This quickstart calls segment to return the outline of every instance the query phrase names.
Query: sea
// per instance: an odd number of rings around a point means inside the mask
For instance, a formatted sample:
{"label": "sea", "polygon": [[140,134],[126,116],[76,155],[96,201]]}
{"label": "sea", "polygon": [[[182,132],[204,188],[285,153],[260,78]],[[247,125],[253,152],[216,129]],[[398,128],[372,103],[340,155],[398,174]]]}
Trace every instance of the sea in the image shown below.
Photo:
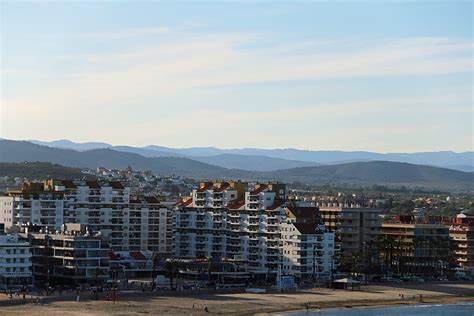
{"label": "sea", "polygon": [[474,316],[474,302],[465,302],[467,303],[444,304],[433,304],[390,307],[374,307],[352,308],[323,309],[319,311],[310,310],[309,312],[304,311],[272,314],[275,316],[320,316],[324,315],[339,316],[343,315],[346,316],[419,316],[423,315],[436,316],[442,316],[446,315],[451,316]]}

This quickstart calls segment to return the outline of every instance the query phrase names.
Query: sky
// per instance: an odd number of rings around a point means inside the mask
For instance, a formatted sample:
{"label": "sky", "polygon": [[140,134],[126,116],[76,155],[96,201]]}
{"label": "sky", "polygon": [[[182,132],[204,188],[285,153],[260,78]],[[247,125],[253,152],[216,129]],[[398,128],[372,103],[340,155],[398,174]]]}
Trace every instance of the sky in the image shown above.
{"label": "sky", "polygon": [[0,137],[9,139],[72,140],[77,142],[100,141],[118,145],[144,146],[152,144],[173,147],[213,146],[223,148],[294,148],[320,150],[365,150],[381,152],[408,152],[450,150],[460,152],[473,150],[473,6],[471,1],[371,1],[330,2],[314,1],[53,1],[0,1],[1,36],[0,57],[1,102],[0,121]]}

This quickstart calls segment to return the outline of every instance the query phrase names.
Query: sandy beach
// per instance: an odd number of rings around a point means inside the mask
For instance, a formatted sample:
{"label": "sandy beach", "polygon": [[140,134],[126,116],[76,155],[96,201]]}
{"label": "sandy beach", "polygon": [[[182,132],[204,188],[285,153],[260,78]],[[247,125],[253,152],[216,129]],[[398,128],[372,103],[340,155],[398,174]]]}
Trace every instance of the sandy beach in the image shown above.
{"label": "sandy beach", "polygon": [[[0,302],[0,315],[24,315],[30,313],[34,315],[78,315],[82,316],[91,315],[141,315],[145,314],[160,315],[252,315],[266,315],[277,312],[301,310],[305,309],[309,302],[310,309],[344,307],[420,304],[420,293],[424,303],[450,303],[466,301],[474,301],[474,284],[464,283],[424,283],[422,284],[404,284],[363,286],[360,291],[320,289],[303,290],[298,292],[257,294],[241,293],[182,293],[184,292],[133,294],[121,295],[115,304],[102,298],[98,301],[83,299],[78,303],[71,298],[64,300],[47,299],[42,307],[29,302],[21,303],[19,299],[10,300],[2,295]],[[203,311],[206,306],[209,312]],[[404,298],[399,297],[402,293]]]}

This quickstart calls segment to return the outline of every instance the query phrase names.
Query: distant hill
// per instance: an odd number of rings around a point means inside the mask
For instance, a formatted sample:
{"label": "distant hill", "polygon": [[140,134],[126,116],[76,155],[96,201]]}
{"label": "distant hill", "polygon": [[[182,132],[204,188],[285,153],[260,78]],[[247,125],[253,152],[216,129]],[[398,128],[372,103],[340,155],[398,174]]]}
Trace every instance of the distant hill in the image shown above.
{"label": "distant hill", "polygon": [[474,173],[470,172],[465,172],[443,168],[405,163],[382,161],[372,161],[368,162],[358,162],[335,165],[312,167],[306,167],[282,170],[271,173],[271,178],[278,179],[286,179],[286,181],[297,181],[311,183],[339,183],[362,184],[380,184],[402,186],[400,185],[439,188],[451,188],[463,190],[474,190]]}
{"label": "distant hill", "polygon": [[84,178],[91,179],[95,177],[82,173],[81,169],[75,168],[65,167],[57,164],[53,164],[45,162],[26,162],[24,163],[0,163],[0,177],[8,176],[9,177],[16,177],[40,180],[44,180],[52,178],[73,179],[79,179]]}
{"label": "distant hill", "polygon": [[63,139],[65,140],[58,140],[49,142],[43,141],[34,140],[30,140],[28,141],[35,144],[42,145],[57,148],[67,149],[71,149],[79,151],[91,150],[92,149],[107,148],[112,146],[112,145],[105,143],[99,142],[95,142],[77,143],[67,140]]}
{"label": "distant hill", "polygon": [[[417,186],[444,189],[467,190],[473,191],[474,182],[473,173],[459,171],[443,168],[405,163],[382,161],[356,162],[325,166],[314,166],[286,169],[274,171],[249,171],[225,168],[182,157],[147,157],[134,153],[117,151],[109,149],[97,149],[85,151],[78,151],[54,148],[38,145],[23,141],[0,140],[0,162],[12,162],[35,161],[49,162],[75,168],[88,168],[105,167],[119,169],[123,169],[130,165],[133,169],[142,170],[150,170],[157,173],[181,175],[202,180],[211,179],[273,180],[289,182],[326,183],[368,184]],[[260,167],[250,160],[252,168]],[[265,158],[259,157],[264,164]]]}
{"label": "distant hill", "polygon": [[292,168],[322,165],[314,162],[310,162],[284,159],[262,156],[258,156],[227,154],[219,154],[221,155],[209,156],[200,156],[192,157],[192,159],[216,166],[233,169],[241,169],[249,171],[272,171]]}
{"label": "distant hill", "polygon": [[[457,153],[450,151],[403,153],[380,153],[364,151],[342,151],[304,150],[291,148],[281,149],[261,149],[257,148],[223,149],[211,147],[171,148],[162,146],[150,145],[143,148],[127,146],[113,146],[109,144],[93,142],[85,143],[75,143],[68,140],[61,140],[52,142],[32,141],[39,144],[57,148],[73,149],[82,151],[93,149],[109,148],[120,151],[132,152],[149,157],[165,157],[172,156],[185,157],[215,164],[218,162],[220,167],[229,167],[241,169],[266,171],[267,170],[276,170],[272,168],[262,169],[256,169],[260,164],[257,160],[263,157],[281,159],[277,162],[268,160],[266,165],[281,165],[282,169],[300,166],[311,163],[328,165],[352,162],[373,161],[388,161],[437,166],[464,171],[474,171],[474,151]],[[244,157],[237,156],[249,156],[254,157],[252,161]],[[284,159],[289,161],[284,165]],[[209,156],[209,160],[204,159]]]}
{"label": "distant hill", "polygon": [[186,158],[174,157],[146,157],[133,153],[116,151],[109,149],[97,149],[85,151],[76,151],[68,149],[60,149],[43,146],[24,141],[0,140],[0,162],[12,162],[35,161],[49,162],[59,164],[70,167],[83,168],[90,168],[105,167],[117,169],[123,169],[129,166],[138,170],[150,170],[154,172],[165,174],[176,174],[199,178],[212,178],[241,177],[246,173],[238,170],[231,170],[207,164]]}

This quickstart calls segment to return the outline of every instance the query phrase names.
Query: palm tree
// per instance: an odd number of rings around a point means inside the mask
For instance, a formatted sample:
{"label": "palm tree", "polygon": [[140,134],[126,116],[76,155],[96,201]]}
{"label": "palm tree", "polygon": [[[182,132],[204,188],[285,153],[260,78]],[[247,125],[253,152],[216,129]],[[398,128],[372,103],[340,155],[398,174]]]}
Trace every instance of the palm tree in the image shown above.
{"label": "palm tree", "polygon": [[179,264],[177,261],[170,259],[166,261],[165,266],[165,271],[170,281],[170,289],[177,289],[173,287],[173,279],[176,274],[177,276],[179,265]]}

